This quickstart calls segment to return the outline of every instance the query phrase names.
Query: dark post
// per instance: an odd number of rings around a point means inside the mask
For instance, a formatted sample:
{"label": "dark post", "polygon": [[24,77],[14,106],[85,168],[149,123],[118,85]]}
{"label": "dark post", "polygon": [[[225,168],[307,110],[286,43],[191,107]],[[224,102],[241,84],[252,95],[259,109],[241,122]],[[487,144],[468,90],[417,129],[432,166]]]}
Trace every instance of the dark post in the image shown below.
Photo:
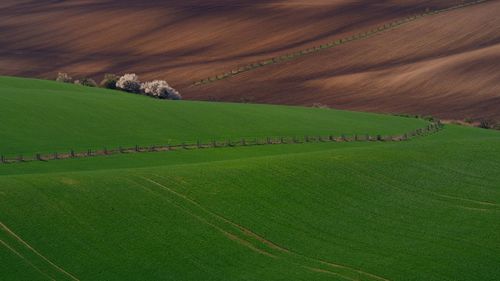
{"label": "dark post", "polygon": [[382,141],[382,136],[381,135],[377,135],[377,141]]}
{"label": "dark post", "polygon": [[58,153],[57,152],[53,152],[55,153],[52,155],[54,155],[54,159],[56,159],[57,161],[58,157]]}
{"label": "dark post", "polygon": [[212,145],[215,149],[217,147],[217,143],[216,140],[213,140]]}
{"label": "dark post", "polygon": [[282,145],[283,143],[284,145],[285,141],[284,136],[283,138],[282,136],[280,141]]}
{"label": "dark post", "polygon": [[138,152],[139,152],[139,146],[137,145],[135,145],[135,151]]}
{"label": "dark post", "polygon": [[197,140],[197,148],[201,148],[201,144],[199,140]]}
{"label": "dark post", "polygon": [[122,146],[120,146],[118,150],[119,150],[120,153],[123,153],[124,152]]}
{"label": "dark post", "polygon": [[38,152],[36,155],[36,160],[38,161],[42,161],[41,156]]}
{"label": "dark post", "polygon": [[92,153],[91,149],[88,149],[87,154],[88,157],[92,156]]}
{"label": "dark post", "polygon": [[354,139],[356,141],[358,141],[358,136],[359,135],[355,134]]}
{"label": "dark post", "polygon": [[245,146],[246,146],[246,142],[245,138],[242,138],[242,145]]}
{"label": "dark post", "polygon": [[5,162],[5,158],[2,154],[0,157],[0,161],[1,163],[5,163],[6,161]]}
{"label": "dark post", "polygon": [[183,141],[182,146],[183,149],[187,149],[186,143],[184,142]]}
{"label": "dark post", "polygon": [[271,144],[271,140],[270,137],[267,137],[267,144]]}
{"label": "dark post", "polygon": [[23,162],[24,161],[23,156],[24,155],[19,155],[18,158],[18,162]]}
{"label": "dark post", "polygon": [[75,153],[73,149],[70,151],[70,155],[72,159],[73,158],[75,157]]}
{"label": "dark post", "polygon": [[104,154],[107,155],[108,153],[107,147],[104,147]]}

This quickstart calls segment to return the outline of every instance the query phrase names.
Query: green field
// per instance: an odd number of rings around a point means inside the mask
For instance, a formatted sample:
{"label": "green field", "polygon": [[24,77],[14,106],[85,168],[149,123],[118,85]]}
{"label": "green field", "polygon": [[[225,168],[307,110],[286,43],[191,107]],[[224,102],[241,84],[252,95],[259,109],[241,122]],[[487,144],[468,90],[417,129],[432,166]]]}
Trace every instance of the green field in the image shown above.
{"label": "green field", "polygon": [[161,101],[142,96],[108,90],[96,89],[47,81],[0,77],[0,131],[2,135],[0,139],[0,154],[9,155],[68,151],[70,149],[98,149],[121,146],[173,144],[188,141],[251,137],[318,135],[341,134],[391,134],[400,133],[425,126],[426,122],[416,119],[408,119],[374,114],[295,107],[221,103],[173,101]]}
{"label": "green field", "polygon": [[[500,280],[500,132],[456,126],[447,126],[438,133],[404,142],[365,142],[294,144],[176,151],[0,165],[0,280],[422,280]],[[0,78],[1,149],[18,153],[91,146],[161,142],[165,135],[176,141],[197,138],[344,133],[402,133],[426,125],[422,120],[340,111],[289,107],[160,101],[133,95],[41,81]],[[40,138],[33,129],[44,127]],[[178,116],[176,122],[168,121],[170,116]]]}

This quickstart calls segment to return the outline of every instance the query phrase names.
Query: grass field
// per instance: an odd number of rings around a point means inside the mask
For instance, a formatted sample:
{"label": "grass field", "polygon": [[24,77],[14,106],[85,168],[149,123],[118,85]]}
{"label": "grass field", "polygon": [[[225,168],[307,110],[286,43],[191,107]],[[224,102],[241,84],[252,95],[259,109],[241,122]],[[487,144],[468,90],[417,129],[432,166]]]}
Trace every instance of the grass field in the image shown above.
{"label": "grass field", "polygon": [[13,155],[22,153],[31,154],[38,152],[59,152],[71,149],[99,149],[123,146],[167,144],[190,141],[248,137],[295,136],[327,134],[391,134],[400,133],[425,126],[426,122],[421,120],[400,118],[374,114],[296,107],[221,103],[170,101],[160,101],[142,96],[107,90],[89,88],[47,81],[0,77],[0,133],[0,154]]}
{"label": "grass field", "polygon": [[[447,125],[442,132],[404,142],[291,144],[287,145],[226,148],[121,155],[71,160],[0,165],[0,279],[5,280],[448,280],[500,280],[500,274],[500,136],[500,132]],[[155,130],[160,128],[180,140],[202,134],[207,137],[265,134],[306,134],[313,132],[366,130],[375,133],[400,133],[426,124],[420,120],[340,111],[267,106],[157,101],[137,96],[38,81],[2,78],[1,102],[2,118],[10,118],[10,123],[2,123],[2,146],[26,152],[75,145],[96,145],[104,139],[117,144],[128,140],[154,142],[163,136]],[[159,116],[187,116],[177,122],[143,123],[144,136],[125,125],[134,120]],[[27,125],[33,126],[52,126],[53,132],[39,138],[30,130],[14,130]],[[49,125],[31,115],[22,115],[20,108],[43,108]],[[107,130],[92,133],[93,121],[102,120],[94,129],[106,126],[111,130],[115,121],[131,131],[116,129],[117,135]],[[67,130],[63,135],[57,130],[76,123],[80,131]],[[245,127],[247,120],[256,120],[263,132],[253,123]],[[37,102],[19,97],[32,95]],[[198,121],[188,123],[187,114]],[[98,116],[105,113],[111,114],[104,119]],[[58,103],[57,111],[50,108]]]}

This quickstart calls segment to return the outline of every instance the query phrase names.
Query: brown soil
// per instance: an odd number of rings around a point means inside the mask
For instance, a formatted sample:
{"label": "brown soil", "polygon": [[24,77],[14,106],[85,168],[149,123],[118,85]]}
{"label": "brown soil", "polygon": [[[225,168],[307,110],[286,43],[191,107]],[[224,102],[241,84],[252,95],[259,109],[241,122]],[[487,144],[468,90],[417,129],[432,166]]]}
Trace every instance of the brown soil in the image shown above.
{"label": "brown soil", "polygon": [[242,101],[310,106],[319,103],[338,108],[366,111],[429,114],[452,119],[475,118],[500,118],[500,16],[500,1],[492,0],[485,3],[421,19],[399,28],[365,40],[353,42],[290,62],[264,67],[224,81],[198,87],[191,86],[194,81],[227,71],[246,64],[314,46],[370,29],[414,13],[456,5],[461,0],[388,0],[366,1],[344,0],[204,0],[166,1],[98,0],[63,1],[53,0],[6,0],[0,3],[0,74],[52,78],[61,70],[76,76],[90,76],[96,78],[107,72],[136,72],[144,79],[163,78],[178,88],[186,99]]}

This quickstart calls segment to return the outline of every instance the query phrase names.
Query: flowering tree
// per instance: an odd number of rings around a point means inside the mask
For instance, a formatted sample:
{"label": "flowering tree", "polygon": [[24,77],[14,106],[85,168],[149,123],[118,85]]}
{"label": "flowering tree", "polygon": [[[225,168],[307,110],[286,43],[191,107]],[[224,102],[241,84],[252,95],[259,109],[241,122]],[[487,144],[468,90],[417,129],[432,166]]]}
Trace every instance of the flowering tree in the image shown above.
{"label": "flowering tree", "polygon": [[135,93],[140,93],[141,89],[141,83],[138,76],[135,74],[126,74],[119,78],[116,84],[116,88],[121,89],[128,92]]}
{"label": "flowering tree", "polygon": [[72,79],[73,80],[71,76],[70,76],[66,73],[59,72],[57,77],[56,80],[58,82],[68,83],[72,83]]}
{"label": "flowering tree", "polygon": [[182,99],[180,93],[170,86],[166,81],[162,80],[156,80],[151,82],[146,82],[141,85],[141,91],[147,95],[162,99],[167,99],[178,100]]}

